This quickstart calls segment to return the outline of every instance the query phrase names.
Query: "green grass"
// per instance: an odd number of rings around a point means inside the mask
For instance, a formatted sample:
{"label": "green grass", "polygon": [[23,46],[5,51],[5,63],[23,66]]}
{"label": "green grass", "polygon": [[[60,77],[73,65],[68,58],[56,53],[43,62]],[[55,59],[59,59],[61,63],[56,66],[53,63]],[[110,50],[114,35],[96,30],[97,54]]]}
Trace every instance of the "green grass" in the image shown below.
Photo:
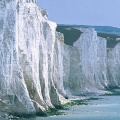
{"label": "green grass", "polygon": [[64,34],[64,40],[65,44],[72,46],[73,46],[73,43],[78,40],[80,36],[82,33],[80,30],[73,28],[75,27],[63,26],[57,26],[57,30],[56,28],[57,32],[60,32]]}
{"label": "green grass", "polygon": [[[107,40],[107,48],[114,48],[120,41],[117,41],[116,38],[120,38],[120,35],[119,34],[115,34],[113,30],[113,34],[111,30],[113,29],[117,29],[116,28],[104,26],[86,26],[82,25],[84,26],[78,25],[58,25],[56,30],[59,32],[63,33],[64,35],[64,40],[65,44],[72,46],[73,46],[73,43],[78,40],[82,33],[81,31],[76,28],[73,27],[92,27],[97,29],[98,31],[97,30],[97,35],[100,37],[106,38]],[[118,31],[115,32],[118,32],[119,33],[120,28]],[[104,31],[108,31],[107,33]],[[110,32],[109,30],[110,28]]]}
{"label": "green grass", "polygon": [[116,41],[116,38],[120,38],[120,36],[118,35],[105,33],[98,33],[96,34],[100,37],[106,38],[107,40],[107,48],[114,48],[120,41]]}

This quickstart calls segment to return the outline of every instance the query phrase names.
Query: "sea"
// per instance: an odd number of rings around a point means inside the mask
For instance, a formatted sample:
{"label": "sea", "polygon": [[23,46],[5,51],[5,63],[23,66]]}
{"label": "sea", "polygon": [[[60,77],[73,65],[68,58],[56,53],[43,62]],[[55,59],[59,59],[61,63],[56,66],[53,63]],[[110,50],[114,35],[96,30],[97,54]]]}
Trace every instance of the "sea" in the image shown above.
{"label": "sea", "polygon": [[87,105],[77,105],[69,107],[68,110],[63,110],[60,112],[64,112],[64,115],[58,115],[46,117],[41,117],[31,118],[28,120],[120,120],[120,96],[116,95],[117,96],[113,95],[115,96],[98,96],[96,97],[100,99],[94,100],[90,100]]}

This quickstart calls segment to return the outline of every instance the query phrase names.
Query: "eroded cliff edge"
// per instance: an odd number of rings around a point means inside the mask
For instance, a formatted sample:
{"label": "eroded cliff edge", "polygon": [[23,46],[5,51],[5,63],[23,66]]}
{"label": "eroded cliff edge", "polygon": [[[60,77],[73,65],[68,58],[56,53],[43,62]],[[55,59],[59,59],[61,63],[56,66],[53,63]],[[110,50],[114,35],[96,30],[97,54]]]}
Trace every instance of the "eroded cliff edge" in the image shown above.
{"label": "eroded cliff edge", "polygon": [[[73,32],[67,35],[70,40],[72,38],[71,46],[64,43],[64,37],[62,33],[56,32],[56,23],[52,22],[47,19],[47,15],[46,11],[38,7],[35,0],[2,0],[0,3],[0,62],[0,111],[4,111],[10,113],[18,115],[23,115],[42,114],[50,108],[58,107],[67,100],[64,99],[72,96],[88,94],[94,93],[95,94],[102,94],[106,92],[106,89],[114,87],[119,87],[119,49],[119,38],[116,38],[117,43],[118,44],[110,48],[107,48],[107,38],[100,37],[97,33],[93,28],[72,28]],[[71,28],[68,29],[68,33]],[[71,37],[68,35],[72,34]]]}
{"label": "eroded cliff edge", "polygon": [[[119,59],[120,39],[120,35],[117,28],[117,33],[114,29],[116,28],[112,28],[114,32],[118,34],[111,34],[108,32],[104,31],[103,27],[96,27],[92,28],[88,26],[72,25],[58,25],[57,30],[58,31],[64,34],[65,43],[64,48],[64,81],[63,79],[64,83],[65,90],[68,94],[68,96],[75,95],[85,95],[98,94],[102,94],[107,93],[108,90],[112,89],[119,88],[119,78],[120,80],[119,71]],[[111,31],[110,27],[106,27],[106,30],[107,29]],[[97,31],[94,29],[97,28]]]}
{"label": "eroded cliff edge", "polygon": [[38,113],[42,114],[45,111],[50,107],[55,108],[53,107],[61,105],[61,98],[63,98],[59,93],[65,96],[65,92],[62,84],[63,68],[62,61],[63,57],[62,55],[63,49],[62,51],[63,43],[62,36],[56,32],[56,23],[52,22],[47,19],[47,13],[36,5],[35,1],[17,0],[2,0],[0,3],[0,57],[1,55],[0,62],[0,97],[1,101],[5,102],[2,108],[3,110],[11,113],[20,115],[29,114],[34,114]]}

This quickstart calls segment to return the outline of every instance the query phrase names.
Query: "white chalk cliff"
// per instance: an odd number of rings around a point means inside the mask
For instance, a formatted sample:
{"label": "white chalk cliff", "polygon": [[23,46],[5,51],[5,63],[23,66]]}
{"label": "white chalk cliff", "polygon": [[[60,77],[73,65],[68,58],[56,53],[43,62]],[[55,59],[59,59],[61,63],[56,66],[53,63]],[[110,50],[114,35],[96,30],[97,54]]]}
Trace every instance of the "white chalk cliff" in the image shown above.
{"label": "white chalk cliff", "polygon": [[113,48],[111,48],[107,50],[107,75],[109,83],[108,86],[111,88],[115,88],[120,86],[120,43],[119,43]]}
{"label": "white chalk cliff", "polygon": [[35,0],[1,0],[0,3],[0,101],[2,101],[0,105],[3,111],[18,115],[33,114],[39,113],[41,114],[45,111],[50,107],[54,108],[61,105],[64,100],[64,97],[78,95],[94,93],[104,93],[107,87],[111,86],[119,87],[120,83],[119,80],[120,60],[119,62],[120,54],[120,49],[119,51],[120,44],[118,44],[113,48],[107,50],[107,40],[103,38],[97,36],[97,32],[92,28],[79,28],[82,33],[77,41],[73,43],[73,46],[66,45],[64,42],[64,37],[62,33],[56,32],[57,23],[52,22],[47,19],[47,15],[46,11],[38,7]]}
{"label": "white chalk cliff", "polygon": [[[65,91],[62,87],[63,83],[62,82],[63,71],[62,58],[63,60],[62,54],[63,50],[61,49],[64,43],[61,37],[60,41],[56,36],[61,36],[56,33],[56,24],[48,20],[47,17],[46,11],[42,10],[36,5],[35,1],[19,0],[2,0],[0,3],[0,57],[1,55],[0,62],[0,99],[7,100],[6,105],[9,109],[10,112],[17,114],[35,114],[36,112],[40,112],[44,111],[48,109],[48,107],[58,106],[61,104],[60,100],[61,96],[59,95],[58,90],[61,94],[65,95]],[[59,83],[58,85],[57,80]]]}
{"label": "white chalk cliff", "polygon": [[106,39],[102,38],[97,36],[97,32],[92,28],[81,28],[79,29],[83,32],[80,37],[77,41],[73,43],[73,47],[69,46],[65,46],[64,62],[65,64],[64,68],[65,70],[65,79],[64,77],[65,85],[69,86],[67,88],[70,94],[71,93],[74,95],[78,95],[88,93],[98,93],[103,92],[103,91],[106,85],[107,87],[106,66],[106,41],[107,43]]}

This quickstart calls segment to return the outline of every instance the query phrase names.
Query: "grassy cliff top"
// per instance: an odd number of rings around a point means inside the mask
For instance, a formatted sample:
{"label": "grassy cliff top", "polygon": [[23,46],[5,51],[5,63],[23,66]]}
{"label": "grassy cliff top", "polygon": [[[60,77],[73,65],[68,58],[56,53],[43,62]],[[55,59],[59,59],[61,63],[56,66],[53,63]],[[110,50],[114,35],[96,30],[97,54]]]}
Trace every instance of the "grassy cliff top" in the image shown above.
{"label": "grassy cliff top", "polygon": [[63,24],[59,25],[61,24],[58,25],[56,30],[59,32],[63,33],[64,35],[64,40],[65,44],[72,46],[73,46],[73,43],[78,40],[80,36],[82,33],[79,29],[76,29],[82,27],[87,28],[91,27],[95,28],[96,32],[97,30],[97,35],[100,37],[106,38],[107,40],[107,48],[112,48],[116,46],[120,41],[120,28],[118,28],[107,26],[96,26],[80,25],[61,25]]}

